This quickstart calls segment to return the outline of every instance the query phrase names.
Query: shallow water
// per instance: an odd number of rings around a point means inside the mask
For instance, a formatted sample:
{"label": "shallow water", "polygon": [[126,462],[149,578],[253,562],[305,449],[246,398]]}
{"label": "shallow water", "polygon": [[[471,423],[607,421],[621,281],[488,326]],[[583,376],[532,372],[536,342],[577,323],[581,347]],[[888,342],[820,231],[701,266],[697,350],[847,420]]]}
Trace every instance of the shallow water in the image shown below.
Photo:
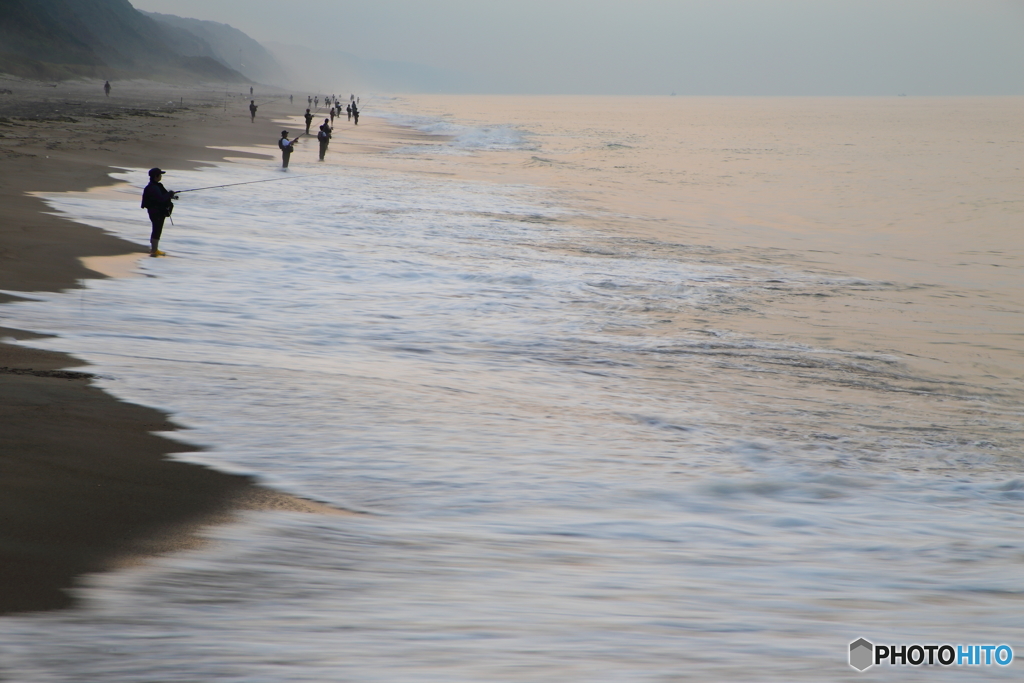
{"label": "shallow water", "polygon": [[[877,642],[1021,643],[1022,506],[1020,350],[1012,309],[983,316],[987,333],[1009,340],[987,366],[973,358],[979,339],[932,318],[857,331],[878,302],[907,301],[925,311],[958,309],[933,298],[978,300],[978,289],[933,278],[826,264],[791,245],[770,253],[732,233],[696,229],[686,241],[645,229],[658,220],[595,204],[581,186],[436,177],[402,168],[412,160],[486,164],[539,155],[559,159],[561,141],[511,116],[504,126],[452,121],[395,101],[397,120],[449,136],[439,144],[379,154],[377,168],[293,161],[289,180],[184,196],[163,244],[174,258],[144,260],[142,279],[90,281],[86,290],[5,307],[5,324],[61,335],[42,343],[94,362],[102,386],[119,397],[170,410],[188,430],[174,436],[208,448],[181,458],[258,476],[273,486],[368,514],[352,518],[262,512],[208,532],[217,544],[87,580],[80,610],[0,620],[1,673],[17,681],[475,681],[853,680],[858,675],[845,664],[848,643],[862,636]],[[50,196],[54,209],[136,240],[144,237],[136,198],[145,172],[128,170],[123,194]],[[270,163],[244,162],[175,175],[175,187],[197,187],[277,177]],[[915,681],[934,672],[907,668],[872,672]],[[1013,676],[1015,666],[972,669],[973,678]],[[918,355],[931,344],[959,346],[965,355]],[[575,136],[595,146],[605,140],[580,123]]]}

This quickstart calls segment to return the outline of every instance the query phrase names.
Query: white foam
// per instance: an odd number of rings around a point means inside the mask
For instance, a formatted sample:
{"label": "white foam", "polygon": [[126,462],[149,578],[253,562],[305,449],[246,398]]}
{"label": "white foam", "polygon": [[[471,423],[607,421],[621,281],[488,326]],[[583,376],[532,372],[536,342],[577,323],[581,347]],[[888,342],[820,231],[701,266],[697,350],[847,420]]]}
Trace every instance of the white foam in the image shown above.
{"label": "white foam", "polygon": [[[535,149],[536,145],[532,141],[529,133],[517,127],[508,125],[484,126],[469,126],[441,118],[410,114],[393,111],[382,111],[378,115],[395,124],[412,128],[421,132],[441,138],[433,151],[446,150],[455,152],[476,151],[527,150]],[[424,151],[423,146],[399,148],[404,153]]]}
{"label": "white foam", "polygon": [[[262,477],[280,488],[376,513],[359,520],[261,514],[210,533],[223,543],[144,568],[90,579],[88,610],[3,621],[4,671],[16,680],[194,680],[274,678],[292,680],[643,680],[687,670],[705,681],[738,664],[782,680],[821,677],[758,656],[796,639],[819,661],[842,661],[851,623],[818,617],[827,601],[866,589],[923,640],[949,638],[944,597],[972,589],[1015,590],[1019,572],[1017,484],[1001,486],[1000,450],[966,442],[1001,430],[978,423],[947,430],[966,404],[947,382],[913,394],[923,383],[893,353],[858,353],[737,334],[701,323],[706,316],[763,315],[779,287],[865,290],[886,285],[723,258],[713,262],[664,245],[652,247],[575,228],[572,211],[541,190],[297,164],[287,180],[183,195],[162,243],[173,258],[144,260],[145,279],[92,281],[86,290],[5,306],[6,324],[60,334],[37,344],[72,351],[95,362],[101,385],[118,396],[170,410],[189,430],[176,435],[210,447],[182,458]],[[48,198],[55,210],[145,245],[146,217],[133,203],[75,195]],[[222,165],[174,175],[176,188],[263,180],[275,170]],[[522,144],[504,130],[450,129],[423,121],[480,145]],[[968,609],[978,624],[999,623],[1000,599],[977,591]],[[975,394],[972,413],[994,421],[989,396]],[[140,188],[146,173],[133,169],[117,176]],[[680,642],[700,644],[699,657],[681,654]],[[985,557],[984,570],[963,560]]]}

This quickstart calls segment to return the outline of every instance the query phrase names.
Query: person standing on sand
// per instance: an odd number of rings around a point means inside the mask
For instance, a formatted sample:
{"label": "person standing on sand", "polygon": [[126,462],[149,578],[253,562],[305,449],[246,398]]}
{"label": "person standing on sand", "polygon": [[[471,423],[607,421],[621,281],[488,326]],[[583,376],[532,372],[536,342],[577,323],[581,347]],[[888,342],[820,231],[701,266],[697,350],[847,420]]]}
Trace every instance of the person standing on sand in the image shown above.
{"label": "person standing on sand", "polygon": [[306,124],[305,133],[309,135],[309,129],[313,120],[313,116],[310,112],[310,110],[308,107],[304,116]]}
{"label": "person standing on sand", "polygon": [[319,160],[324,161],[326,152],[331,138],[332,131],[328,119],[325,119],[324,124],[320,126],[320,129],[317,136],[319,143]]}
{"label": "person standing on sand", "polygon": [[352,114],[354,121],[354,125],[358,125],[359,115],[359,111],[357,105],[353,102],[352,109]]}
{"label": "person standing on sand", "polygon": [[348,121],[351,121],[352,117],[352,104],[347,104],[346,109]]}
{"label": "person standing on sand", "polygon": [[108,81],[105,81],[103,88],[106,96],[109,97],[110,92],[111,90],[111,86],[108,79]]}
{"label": "person standing on sand", "polygon": [[150,181],[144,190],[142,198],[141,207],[147,210],[152,226],[150,241],[151,245],[150,257],[156,257],[166,255],[158,247],[165,219],[170,216],[173,209],[172,200],[177,198],[174,192],[166,189],[160,181],[164,172],[158,168],[152,168],[149,172]]}
{"label": "person standing on sand", "polygon": [[250,94],[252,97],[253,93],[253,88],[254,87],[250,86]]}
{"label": "person standing on sand", "polygon": [[254,121],[258,106],[254,102],[252,99],[249,106],[249,110],[251,115],[251,122],[254,123]]}
{"label": "person standing on sand", "polygon": [[335,107],[332,106],[329,113],[330,118],[330,122],[333,126],[333,122],[335,117]]}
{"label": "person standing on sand", "polygon": [[282,168],[288,168],[290,156],[294,150],[294,146],[298,139],[298,137],[290,141],[288,139],[288,131],[284,129],[281,133],[281,138],[278,143],[278,145],[282,152]]}
{"label": "person standing on sand", "polygon": [[293,95],[289,95],[289,98],[290,104],[293,104]]}

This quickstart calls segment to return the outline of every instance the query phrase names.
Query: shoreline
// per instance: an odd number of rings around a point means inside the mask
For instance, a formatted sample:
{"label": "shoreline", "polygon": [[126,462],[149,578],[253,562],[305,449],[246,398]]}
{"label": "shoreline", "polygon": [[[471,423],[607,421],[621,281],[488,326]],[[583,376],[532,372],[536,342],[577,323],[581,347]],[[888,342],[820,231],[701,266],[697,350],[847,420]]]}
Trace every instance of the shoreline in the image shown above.
{"label": "shoreline", "polygon": [[[168,454],[198,450],[193,446],[153,433],[178,429],[164,412],[120,401],[90,384],[90,373],[67,370],[85,365],[67,354],[35,349],[16,343],[46,336],[4,326],[0,307],[0,409],[6,425],[0,437],[0,508],[4,522],[0,530],[0,614],[66,608],[76,603],[69,591],[80,576],[138,562],[139,557],[184,550],[203,543],[196,533],[203,527],[229,521],[235,511],[268,509],[345,515],[341,510],[263,488],[252,479],[169,459]],[[224,93],[223,86],[190,88],[143,82],[117,83],[110,99],[103,96],[100,81],[75,81],[52,86],[0,76],[19,85],[0,99],[0,202],[4,207],[0,243],[0,303],[19,300],[18,292],[60,291],[78,288],[82,280],[109,276],[86,266],[86,258],[113,261],[145,256],[145,247],[51,214],[38,193],[80,191],[114,184],[108,173],[115,167],[190,169],[234,157],[264,158],[268,155],[209,147],[247,147],[273,143],[280,128],[272,120],[293,113],[285,94],[265,95],[255,125],[248,120],[248,95]],[[148,220],[140,210],[140,242],[148,236]]]}

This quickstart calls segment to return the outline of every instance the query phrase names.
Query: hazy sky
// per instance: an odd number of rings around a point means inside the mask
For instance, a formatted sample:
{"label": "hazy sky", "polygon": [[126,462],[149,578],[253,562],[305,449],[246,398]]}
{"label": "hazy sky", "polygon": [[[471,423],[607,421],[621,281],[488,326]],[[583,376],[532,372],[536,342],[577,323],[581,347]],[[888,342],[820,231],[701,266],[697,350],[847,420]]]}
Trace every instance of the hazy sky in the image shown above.
{"label": "hazy sky", "polygon": [[211,0],[130,0],[136,8],[227,23],[260,40],[343,50],[367,58],[418,63],[475,75],[493,92],[540,93],[730,95],[1024,95],[1024,0]]}

